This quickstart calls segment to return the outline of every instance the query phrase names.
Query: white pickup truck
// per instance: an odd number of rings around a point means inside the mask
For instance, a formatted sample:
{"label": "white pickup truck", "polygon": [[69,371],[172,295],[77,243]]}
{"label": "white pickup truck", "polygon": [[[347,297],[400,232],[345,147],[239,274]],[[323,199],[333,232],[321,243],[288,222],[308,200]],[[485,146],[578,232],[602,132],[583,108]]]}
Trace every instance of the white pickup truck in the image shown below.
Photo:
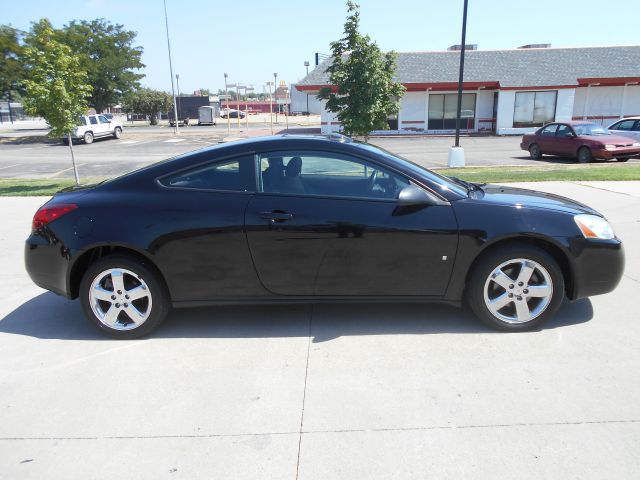
{"label": "white pickup truck", "polygon": [[[72,137],[74,140],[82,140],[87,144],[93,143],[94,138],[112,136],[117,139],[121,137],[123,129],[122,123],[108,118],[105,115],[99,114],[93,115],[84,115],[79,118],[78,125],[72,132]],[[63,140],[67,143],[68,139]]]}

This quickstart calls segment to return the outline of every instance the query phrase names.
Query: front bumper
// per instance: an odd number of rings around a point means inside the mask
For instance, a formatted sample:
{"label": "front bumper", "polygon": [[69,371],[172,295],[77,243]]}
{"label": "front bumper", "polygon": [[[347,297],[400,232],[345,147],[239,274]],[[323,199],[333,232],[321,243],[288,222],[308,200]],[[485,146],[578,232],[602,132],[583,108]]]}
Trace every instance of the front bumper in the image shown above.
{"label": "front bumper", "polygon": [[615,158],[629,158],[634,157],[640,155],[640,148],[620,148],[622,149],[612,150],[601,149],[593,151],[593,157],[601,159],[607,159],[607,160]]}
{"label": "front bumper", "polygon": [[574,256],[573,261],[573,278],[572,287],[568,293],[569,298],[573,300],[610,292],[616,288],[621,279],[624,272],[625,256],[622,242],[618,239],[606,240],[600,240],[577,238],[572,240],[570,248]]}

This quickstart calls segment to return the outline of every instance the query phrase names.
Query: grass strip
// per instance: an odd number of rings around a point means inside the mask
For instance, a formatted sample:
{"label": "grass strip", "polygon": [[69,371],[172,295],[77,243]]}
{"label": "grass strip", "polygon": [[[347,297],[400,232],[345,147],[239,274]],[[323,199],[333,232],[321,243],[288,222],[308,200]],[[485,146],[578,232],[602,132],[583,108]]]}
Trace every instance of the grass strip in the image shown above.
{"label": "grass strip", "polygon": [[473,167],[434,169],[439,174],[455,176],[467,181],[492,183],[503,182],[528,182],[551,181],[617,181],[640,180],[640,164],[630,164],[610,163],[598,165],[568,165],[528,166],[490,167]]}

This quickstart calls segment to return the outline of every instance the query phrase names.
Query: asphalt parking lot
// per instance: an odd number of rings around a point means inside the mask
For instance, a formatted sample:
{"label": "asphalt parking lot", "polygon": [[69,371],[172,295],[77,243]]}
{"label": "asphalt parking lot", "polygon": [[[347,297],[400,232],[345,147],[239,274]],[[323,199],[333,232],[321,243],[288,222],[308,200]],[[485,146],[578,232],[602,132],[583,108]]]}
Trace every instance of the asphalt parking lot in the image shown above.
{"label": "asphalt parking lot", "polygon": [[0,198],[4,226],[0,231],[0,464],[0,479],[62,478],[371,479],[408,478],[631,479],[640,471],[640,319],[635,300],[640,284],[640,182],[550,182],[525,186],[567,195],[603,211],[626,244],[627,268],[621,284],[613,293],[563,305],[559,315],[541,331],[515,334],[496,333],[485,328],[467,312],[445,306],[392,305],[238,306],[174,311],[165,324],[147,340],[115,341],[100,337],[82,317],[79,305],[33,286],[23,268],[22,249],[32,215],[45,198]]}
{"label": "asphalt parking lot", "polygon": [[[232,132],[231,138],[226,135],[226,130],[191,127],[176,138],[168,128],[147,131],[143,128],[126,129],[121,140],[101,139],[89,145],[80,144],[75,146],[75,154],[81,178],[115,176],[145,165],[189,151],[216,144],[226,139],[240,138],[249,134],[268,134],[267,130],[255,129],[251,131]],[[40,143],[25,143],[17,141],[0,143],[0,177],[51,178],[73,178],[69,149],[62,144]],[[522,151],[519,147],[521,136],[513,137],[463,137],[460,142],[465,148],[466,164],[471,166],[540,165],[575,163],[573,159],[546,156],[539,160],[531,160],[527,152]],[[414,136],[410,137],[379,137],[370,139],[372,143],[429,168],[446,166],[450,147],[454,141],[453,137]],[[640,162],[640,159],[631,159],[630,162]],[[309,130],[302,128],[290,132]],[[284,132],[280,123],[280,132]]]}

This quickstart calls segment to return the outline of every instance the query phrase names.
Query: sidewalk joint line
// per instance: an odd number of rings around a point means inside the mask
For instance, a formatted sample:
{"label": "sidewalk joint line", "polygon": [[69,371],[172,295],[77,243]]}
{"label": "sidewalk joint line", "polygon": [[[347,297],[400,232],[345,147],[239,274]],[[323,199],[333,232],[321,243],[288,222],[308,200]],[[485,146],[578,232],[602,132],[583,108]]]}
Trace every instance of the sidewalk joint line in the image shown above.
{"label": "sidewalk joint line", "polygon": [[312,323],[315,305],[311,304],[311,311],[309,319],[309,323],[308,340],[306,362],[303,394],[301,414],[300,424],[300,428],[298,433],[299,437],[297,456],[296,470],[296,474],[295,479],[298,480],[299,474],[300,459],[303,430],[304,415],[306,396],[307,383],[309,362],[311,341],[312,331]]}

